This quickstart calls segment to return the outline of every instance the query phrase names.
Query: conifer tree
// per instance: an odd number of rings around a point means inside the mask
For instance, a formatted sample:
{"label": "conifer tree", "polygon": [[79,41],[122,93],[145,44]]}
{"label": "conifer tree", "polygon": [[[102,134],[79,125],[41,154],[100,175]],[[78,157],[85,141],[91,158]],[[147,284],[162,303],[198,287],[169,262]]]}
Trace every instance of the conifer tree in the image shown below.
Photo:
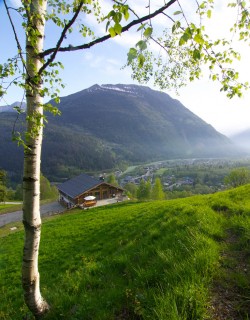
{"label": "conifer tree", "polygon": [[119,185],[117,180],[116,179],[115,175],[113,173],[109,175],[107,179],[107,181],[110,185],[111,184],[115,186],[118,186]]}
{"label": "conifer tree", "polygon": [[152,199],[157,200],[161,200],[165,199],[165,193],[164,193],[161,181],[159,177],[158,176],[155,180],[155,182],[152,189]]}
{"label": "conifer tree", "polygon": [[142,180],[141,178],[139,186],[137,190],[137,196],[138,200],[148,200],[150,199],[151,191],[151,184],[149,180],[147,181],[146,182],[143,178]]}

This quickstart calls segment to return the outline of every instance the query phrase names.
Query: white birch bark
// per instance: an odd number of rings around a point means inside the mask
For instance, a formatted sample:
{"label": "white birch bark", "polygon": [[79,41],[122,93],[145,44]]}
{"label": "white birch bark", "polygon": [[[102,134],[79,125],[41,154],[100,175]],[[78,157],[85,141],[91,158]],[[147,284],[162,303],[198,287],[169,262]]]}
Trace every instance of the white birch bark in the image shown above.
{"label": "white birch bark", "polygon": [[[49,306],[40,294],[40,286],[38,264],[38,258],[40,239],[41,228],[40,205],[40,173],[41,151],[43,128],[42,129],[43,101],[40,92],[42,85],[42,78],[34,78],[42,64],[36,53],[43,51],[45,21],[44,16],[47,6],[47,0],[32,0],[28,6],[30,10],[27,10],[29,23],[27,30],[26,43],[27,59],[26,57],[27,71],[26,87],[27,109],[27,134],[26,143],[28,147],[24,153],[23,191],[23,221],[25,229],[25,238],[23,255],[22,278],[25,302],[37,319],[48,311]],[[34,30],[39,32],[39,36],[32,39],[32,33]]]}

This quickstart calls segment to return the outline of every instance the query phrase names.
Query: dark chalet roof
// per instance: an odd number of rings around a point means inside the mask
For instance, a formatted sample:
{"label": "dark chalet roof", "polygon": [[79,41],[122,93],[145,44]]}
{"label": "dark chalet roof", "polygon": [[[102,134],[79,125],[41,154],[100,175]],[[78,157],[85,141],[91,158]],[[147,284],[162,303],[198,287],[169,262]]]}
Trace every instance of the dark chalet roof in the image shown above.
{"label": "dark chalet roof", "polygon": [[102,184],[106,184],[112,187],[114,187],[118,189],[123,190],[122,188],[115,186],[112,185],[100,180],[94,178],[85,174],[82,174],[78,176],[67,181],[63,183],[58,186],[58,190],[66,194],[72,198],[74,198]]}

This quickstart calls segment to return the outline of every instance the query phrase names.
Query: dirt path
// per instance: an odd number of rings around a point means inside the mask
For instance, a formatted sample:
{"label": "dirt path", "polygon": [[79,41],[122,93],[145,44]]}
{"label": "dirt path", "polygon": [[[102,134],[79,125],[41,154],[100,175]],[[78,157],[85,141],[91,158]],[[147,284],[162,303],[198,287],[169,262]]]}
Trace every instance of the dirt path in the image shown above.
{"label": "dirt path", "polygon": [[[211,318],[214,320],[244,320],[249,319],[250,311],[250,305],[249,300],[250,298],[248,289],[250,277],[250,271],[248,263],[249,258],[244,251],[243,253],[237,245],[238,240],[238,236],[231,231],[225,240],[225,250],[221,257],[221,272],[219,277],[215,280],[212,292],[212,298],[210,310]],[[241,281],[241,285],[239,285],[238,281]]]}
{"label": "dirt path", "polygon": [[[47,204],[41,206],[41,214],[42,216],[46,216],[65,211],[66,209],[62,206],[56,201],[57,202],[54,202]],[[1,227],[9,223],[20,221],[22,221],[22,211],[15,211],[17,212],[13,212],[0,215],[0,227]]]}

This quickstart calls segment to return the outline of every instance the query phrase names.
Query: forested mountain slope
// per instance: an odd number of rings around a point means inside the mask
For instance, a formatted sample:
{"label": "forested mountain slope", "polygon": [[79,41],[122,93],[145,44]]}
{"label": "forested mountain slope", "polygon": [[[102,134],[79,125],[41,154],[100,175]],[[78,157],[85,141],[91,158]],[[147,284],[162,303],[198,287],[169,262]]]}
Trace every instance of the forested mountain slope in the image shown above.
{"label": "forested mountain slope", "polygon": [[211,126],[206,123],[183,106],[180,102],[161,92],[155,91],[147,87],[132,85],[96,85],[90,88],[68,96],[61,99],[60,108],[62,115],[60,118],[54,118],[54,122],[66,126],[75,126],[85,130],[85,132],[111,143],[116,144],[119,148],[125,147],[128,156],[134,161],[142,160],[151,157],[170,157],[196,155],[209,155],[222,153],[221,147],[226,147],[231,146],[230,141],[224,136],[219,133]]}
{"label": "forested mountain slope", "polygon": [[[183,106],[178,100],[173,99],[168,95],[143,86],[119,84],[121,85],[95,85],[89,88],[62,98],[59,107],[63,115],[56,117],[48,114],[49,124],[45,129],[43,149],[42,168],[44,175],[54,179],[66,177],[80,171],[102,170],[118,166],[121,162],[134,163],[172,158],[207,157],[213,157],[233,155],[237,152],[232,142]],[[12,158],[19,164],[21,161],[20,152],[6,141],[6,134],[10,132],[14,119],[14,115],[10,113],[1,113],[0,118],[1,131],[0,142],[0,152],[4,151],[5,157],[1,157],[0,166],[4,169],[14,172],[19,165],[10,164],[7,159]],[[1,128],[4,122],[4,129]]]}

